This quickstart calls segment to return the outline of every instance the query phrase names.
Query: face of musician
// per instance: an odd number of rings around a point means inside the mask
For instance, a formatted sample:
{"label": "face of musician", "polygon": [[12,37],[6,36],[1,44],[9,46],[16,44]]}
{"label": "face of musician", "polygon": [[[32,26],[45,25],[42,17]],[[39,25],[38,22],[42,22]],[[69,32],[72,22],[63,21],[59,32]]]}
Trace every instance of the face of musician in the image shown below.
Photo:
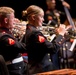
{"label": "face of musician", "polygon": [[42,26],[42,24],[44,20],[44,12],[40,12],[39,14],[34,15],[32,19],[34,20],[34,24],[37,26]]}
{"label": "face of musician", "polygon": [[54,10],[56,5],[56,1],[54,0],[46,0],[46,2],[48,9]]}
{"label": "face of musician", "polygon": [[15,18],[14,14],[14,10],[12,8],[8,7],[0,7],[0,26],[5,28],[12,29],[13,28],[14,18]]}
{"label": "face of musician", "polygon": [[15,18],[13,13],[11,13],[9,17],[8,19],[7,17],[7,26],[10,30],[11,29],[13,28],[14,18]]}
{"label": "face of musician", "polygon": [[32,5],[28,7],[27,10],[27,15],[28,23],[35,26],[35,27],[42,26],[42,24],[44,20],[44,13],[43,9],[35,5]]}

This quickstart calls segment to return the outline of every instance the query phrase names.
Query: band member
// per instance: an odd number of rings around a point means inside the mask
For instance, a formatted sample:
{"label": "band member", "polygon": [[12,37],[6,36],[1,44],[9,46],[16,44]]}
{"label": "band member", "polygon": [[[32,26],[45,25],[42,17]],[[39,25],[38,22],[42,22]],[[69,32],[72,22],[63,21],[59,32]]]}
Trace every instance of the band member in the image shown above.
{"label": "band member", "polygon": [[[60,11],[56,9],[56,0],[46,0],[47,10],[45,12],[45,23],[47,23],[47,25],[55,27],[57,27],[64,22],[61,21],[63,20],[61,19],[66,17],[65,13]],[[60,65],[61,64],[57,61],[59,61],[59,53],[58,52],[53,55],[51,57],[53,64],[57,66],[58,69]],[[66,5],[69,9],[70,7],[70,5],[66,2],[65,1],[62,3],[65,7]]]}
{"label": "band member", "polygon": [[25,72],[26,69],[23,59],[21,55],[21,53],[27,52],[26,51],[25,44],[23,44],[17,41],[17,39],[13,36],[11,32],[13,27],[15,17],[14,13],[15,11],[10,7],[0,7],[0,46],[1,50],[0,48],[0,53],[4,58],[9,71],[9,74],[12,75],[25,75],[26,70]]}
{"label": "band member", "polygon": [[[56,0],[46,0],[47,10],[45,12],[45,21],[47,24],[48,22],[50,26],[51,25],[55,27],[58,27],[59,25],[59,24],[63,23],[62,18],[65,18],[66,17],[65,13],[60,11],[56,9]],[[64,1],[62,4],[67,7],[70,8],[70,5],[66,2]],[[64,19],[64,21],[65,21],[65,20]]]}
{"label": "band member", "polygon": [[65,25],[60,25],[58,29],[57,28],[58,35],[53,43],[49,42],[46,38],[38,29],[38,27],[42,26],[44,19],[44,13],[43,9],[38,6],[34,5],[32,5],[28,7],[25,11],[26,11],[25,15],[27,16],[28,24],[26,26],[26,33],[23,38],[22,42],[26,43],[26,47],[28,52],[28,72],[29,70],[28,74],[31,75],[37,73],[48,71],[55,70],[57,69],[56,66],[53,65],[50,58],[50,54],[49,56],[48,54],[50,51],[51,55],[55,53],[56,51],[57,53],[57,48],[59,48],[64,41],[64,37],[63,37],[66,32],[66,30]]}

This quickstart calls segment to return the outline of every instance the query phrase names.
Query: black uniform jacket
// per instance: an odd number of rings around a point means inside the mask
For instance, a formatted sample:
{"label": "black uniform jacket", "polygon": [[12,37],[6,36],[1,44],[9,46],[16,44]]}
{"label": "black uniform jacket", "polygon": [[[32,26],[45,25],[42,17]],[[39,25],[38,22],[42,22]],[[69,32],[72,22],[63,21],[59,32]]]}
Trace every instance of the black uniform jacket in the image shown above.
{"label": "black uniform jacket", "polygon": [[45,23],[47,23],[51,20],[50,26],[51,25],[56,26],[54,25],[58,24],[58,21],[56,16],[53,11],[47,10],[45,13]]}
{"label": "black uniform jacket", "polygon": [[20,53],[26,52],[25,45],[17,41],[16,37],[15,39],[14,37],[10,31],[8,30],[10,29],[4,28],[0,28],[0,54],[3,55],[3,56],[5,60],[5,61],[9,61],[10,60],[11,61],[16,58],[19,57],[20,57]]}
{"label": "black uniform jacket", "polygon": [[[52,43],[48,41],[47,40],[45,36],[32,25],[28,24],[27,23],[26,34],[23,38],[22,42],[25,42],[26,43],[26,47],[28,52],[28,62],[30,65],[30,69],[34,70],[33,69],[34,65],[35,66],[39,67],[37,65],[40,64],[41,65],[39,68],[39,71],[41,67],[43,68],[47,66],[48,64],[49,66],[51,62],[49,60],[50,56],[46,55],[50,52],[52,54],[57,51],[57,49],[60,45],[61,47],[62,41],[61,43],[61,39],[63,39],[62,42],[64,40],[62,36],[60,35],[57,36],[56,40]],[[35,68],[35,73],[36,71],[38,68],[36,70]]]}
{"label": "black uniform jacket", "polygon": [[[47,10],[45,13],[45,17],[44,15],[45,21],[43,22],[48,23],[50,22],[48,21],[51,21],[49,25],[54,26],[55,28],[56,24],[57,26],[59,21],[62,25],[65,21],[66,17],[65,13],[57,10]],[[59,15],[59,17],[56,16],[55,13],[58,13]]]}

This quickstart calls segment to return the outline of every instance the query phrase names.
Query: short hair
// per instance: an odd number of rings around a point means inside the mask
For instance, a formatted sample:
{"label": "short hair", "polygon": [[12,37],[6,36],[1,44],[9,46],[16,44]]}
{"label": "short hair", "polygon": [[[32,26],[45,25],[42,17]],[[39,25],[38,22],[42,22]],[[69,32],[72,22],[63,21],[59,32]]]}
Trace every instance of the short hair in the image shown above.
{"label": "short hair", "polygon": [[0,14],[4,14],[6,15],[16,12],[10,7],[0,7]]}
{"label": "short hair", "polygon": [[0,6],[0,22],[6,17],[8,17],[8,15],[15,12],[11,7],[2,6],[1,8]]}

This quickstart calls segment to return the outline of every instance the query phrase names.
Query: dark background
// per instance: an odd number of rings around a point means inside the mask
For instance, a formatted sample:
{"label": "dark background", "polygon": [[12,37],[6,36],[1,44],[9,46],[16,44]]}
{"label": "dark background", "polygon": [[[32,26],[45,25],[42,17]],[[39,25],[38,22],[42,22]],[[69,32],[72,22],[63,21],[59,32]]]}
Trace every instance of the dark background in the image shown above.
{"label": "dark background", "polygon": [[[22,19],[22,11],[28,7],[28,6],[33,4],[36,5],[37,5],[43,8],[45,12],[46,8],[45,0],[0,0],[0,6],[7,6],[12,7],[15,11],[15,16],[20,19]],[[71,7],[70,12],[70,13],[72,17],[72,18],[76,18],[76,0],[64,0],[69,3]],[[56,8],[61,11],[64,11],[63,7],[60,1],[58,0],[56,0]]]}

